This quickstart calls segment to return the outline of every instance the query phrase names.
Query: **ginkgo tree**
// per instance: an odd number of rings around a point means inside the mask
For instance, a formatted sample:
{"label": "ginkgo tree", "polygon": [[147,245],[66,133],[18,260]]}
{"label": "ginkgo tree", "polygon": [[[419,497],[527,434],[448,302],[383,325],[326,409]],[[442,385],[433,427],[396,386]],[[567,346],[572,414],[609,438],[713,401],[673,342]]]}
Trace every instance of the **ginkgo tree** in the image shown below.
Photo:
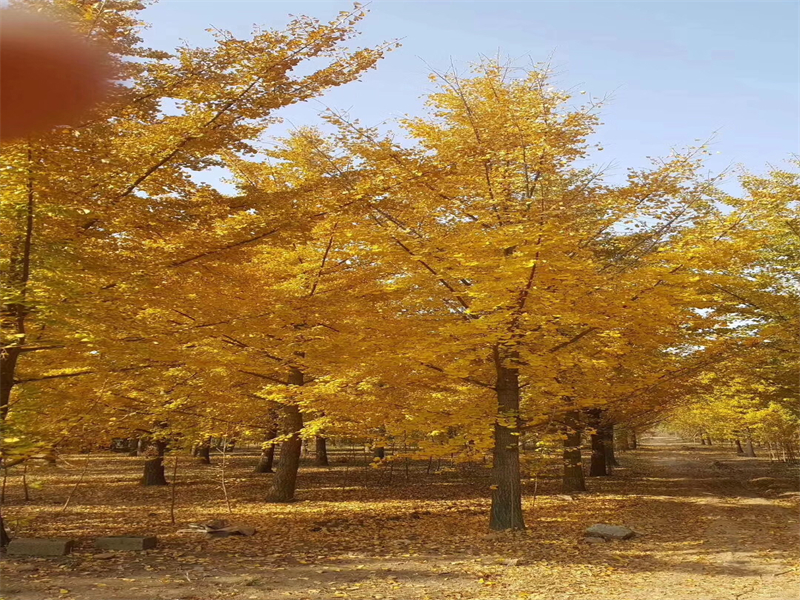
{"label": "ginkgo tree", "polygon": [[[600,174],[576,164],[588,154],[587,138],[597,124],[593,106],[569,108],[568,95],[552,87],[544,69],[520,74],[489,60],[477,66],[473,77],[462,79],[453,73],[434,76],[442,89],[429,97],[430,115],[401,122],[411,143],[399,144],[334,112],[326,118],[340,130],[331,145],[350,157],[349,165],[317,144],[318,167],[341,186],[341,197],[359,203],[363,216],[350,234],[361,243],[357,255],[368,264],[383,265],[385,294],[378,324],[364,324],[373,334],[373,352],[353,358],[398,386],[417,378],[431,383],[443,379],[471,388],[477,399],[466,404],[461,420],[482,419],[484,433],[493,436],[492,529],[523,528],[518,441],[521,419],[601,405],[615,369],[642,353],[677,351],[696,342],[717,320],[698,311],[711,300],[701,288],[697,271],[712,249],[720,225],[713,182],[698,176],[702,148],[674,154],[651,169],[630,173],[627,184],[614,186],[604,183]],[[617,380],[623,393],[636,383]]]}
{"label": "ginkgo tree", "polygon": [[[297,16],[282,30],[258,28],[246,39],[219,30],[209,47],[180,46],[173,54],[145,48],[140,40],[142,2],[123,0],[103,2],[16,0],[13,8],[41,11],[66,22],[87,39],[104,43],[115,77],[108,99],[80,124],[2,145],[2,233],[0,265],[3,292],[0,414],[14,428],[32,411],[45,417],[93,412],[89,422],[101,432],[116,406],[101,414],[94,400],[97,390],[114,390],[114,398],[133,390],[145,395],[146,381],[187,378],[192,375],[180,358],[149,343],[136,328],[119,325],[152,309],[147,300],[158,297],[160,272],[184,266],[203,256],[262,242],[272,231],[259,228],[263,221],[192,177],[193,173],[222,164],[225,152],[247,153],[283,107],[319,96],[328,89],[354,81],[373,66],[392,45],[354,50],[348,47],[365,12],[358,4],[328,23]],[[164,386],[153,386],[148,403],[163,408]],[[68,379],[71,385],[61,387],[54,382]]]}
{"label": "ginkgo tree", "polygon": [[[62,447],[105,442],[112,436],[141,436],[151,442],[142,482],[163,484],[165,451],[224,436],[266,440],[265,451],[280,444],[280,459],[265,498],[276,502],[294,499],[302,438],[340,435],[370,440],[378,449],[396,439],[428,456],[453,451],[468,457],[492,454],[491,529],[524,529],[520,436],[561,436],[565,490],[583,489],[582,432],[590,430],[595,460],[605,460],[603,437],[612,425],[650,424],[689,399],[736,401],[754,430],[784,432],[796,413],[787,366],[798,356],[790,327],[796,323],[796,178],[787,173],[745,178],[746,198],[731,198],[700,172],[705,146],[674,152],[614,184],[605,172],[589,167],[601,103],[577,104],[554,85],[545,64],[528,71],[484,59],[466,76],[435,72],[425,115],[401,120],[399,139],[331,110],[325,116],[330,133],[304,126],[264,148],[255,145],[281,108],[357,79],[390,48],[346,49],[364,12],[358,5],[329,24],[297,17],[283,31],[259,30],[245,40],[220,31],[210,48],[180,47],[173,55],[144,49],[138,38],[137,2],[82,3],[24,2],[61,12],[88,36],[110,38],[118,77],[111,99],[83,124],[3,146],[2,234],[3,331],[2,414],[14,436]],[[193,179],[194,172],[219,165],[230,171],[236,191],[228,194]],[[605,470],[594,460],[590,475]]]}
{"label": "ginkgo tree", "polygon": [[795,159],[786,169],[773,169],[766,177],[745,173],[739,178],[744,193],[741,198],[730,197],[725,200],[734,209],[728,218],[738,223],[736,231],[728,234],[736,239],[736,254],[723,257],[722,262],[707,276],[708,287],[719,296],[713,310],[726,315],[732,326],[727,336],[747,343],[747,347],[732,356],[713,372],[706,374],[704,385],[697,393],[686,396],[680,410],[674,414],[670,424],[677,430],[689,436],[704,435],[714,438],[734,440],[742,453],[754,456],[753,441],[768,445],[773,455],[792,461],[798,454],[796,434],[800,412],[800,390],[796,372],[800,364],[800,347],[797,336],[799,296],[800,220],[798,198],[800,180]]}

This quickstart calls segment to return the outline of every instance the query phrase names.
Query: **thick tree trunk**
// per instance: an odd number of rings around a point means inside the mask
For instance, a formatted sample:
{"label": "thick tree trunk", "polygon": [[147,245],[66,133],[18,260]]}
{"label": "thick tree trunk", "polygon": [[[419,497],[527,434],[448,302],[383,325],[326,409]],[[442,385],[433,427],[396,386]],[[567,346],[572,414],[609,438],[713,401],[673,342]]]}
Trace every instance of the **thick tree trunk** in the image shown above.
{"label": "thick tree trunk", "polygon": [[563,434],[564,439],[563,460],[564,465],[562,483],[562,491],[566,493],[586,491],[584,475],[582,467],[581,446],[581,432],[579,414],[577,410],[573,410],[566,413]]}
{"label": "thick tree trunk", "polygon": [[491,530],[520,530],[525,528],[521,502],[521,478],[519,448],[519,413],[520,401],[519,374],[518,370],[507,365],[506,361],[515,357],[503,357],[495,350],[495,359],[497,378],[496,392],[498,413],[495,421],[492,476],[493,481],[490,526]]}
{"label": "thick tree trunk", "polygon": [[321,436],[315,436],[315,464],[318,466],[328,466],[329,464],[327,449],[327,441],[325,437]]}
{"label": "thick tree trunk", "polygon": [[270,442],[277,437],[278,433],[277,426],[273,425],[267,432],[259,460],[254,470],[255,473],[272,473],[275,451],[275,444]]}
{"label": "thick tree trunk", "polygon": [[591,477],[608,475],[606,461],[606,457],[601,423],[602,419],[602,409],[591,409],[587,411],[589,421],[588,424],[591,429],[591,456],[589,476]]}
{"label": "thick tree trunk", "polygon": [[[272,481],[272,485],[267,495],[267,502],[288,502],[293,501],[296,488],[297,475],[299,467],[302,442],[300,435],[303,425],[302,415],[298,407],[293,404],[287,404],[282,407],[284,426],[284,435],[288,436],[281,446],[281,450],[276,472]],[[303,372],[292,366],[287,382],[291,385],[301,386],[304,382]]]}
{"label": "thick tree trunk", "polygon": [[196,456],[200,464],[211,464],[210,454],[211,446],[211,439],[207,437],[204,441],[199,444],[196,448]]}
{"label": "thick tree trunk", "polygon": [[745,454],[740,441],[737,437],[734,441],[735,441],[735,445],[737,450],[737,455],[741,455]]}
{"label": "thick tree trunk", "polygon": [[745,446],[743,455],[746,457],[756,457],[756,454],[753,445],[752,439],[748,436]]}
{"label": "thick tree trunk", "polygon": [[143,476],[141,482],[145,486],[153,486],[168,485],[165,475],[164,458],[167,443],[163,441],[157,441],[150,445],[148,457],[144,464]]}
{"label": "thick tree trunk", "polygon": [[614,424],[606,424],[601,430],[605,453],[606,463],[610,474],[610,468],[620,466],[615,455],[615,447]]}

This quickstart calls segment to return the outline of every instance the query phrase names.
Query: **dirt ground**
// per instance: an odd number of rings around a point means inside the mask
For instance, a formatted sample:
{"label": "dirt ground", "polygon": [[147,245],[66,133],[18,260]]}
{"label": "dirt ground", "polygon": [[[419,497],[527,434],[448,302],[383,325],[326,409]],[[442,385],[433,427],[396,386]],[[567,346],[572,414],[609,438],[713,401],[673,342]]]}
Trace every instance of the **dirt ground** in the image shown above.
{"label": "dirt ground", "polygon": [[[676,440],[654,438],[637,451],[623,453],[612,477],[589,479],[590,494],[560,496],[556,475],[526,482],[524,509],[528,531],[518,533],[487,532],[488,482],[485,471],[446,468],[429,474],[424,463],[378,471],[346,463],[324,468],[303,467],[296,503],[281,505],[261,503],[271,475],[252,475],[255,456],[235,455],[227,460],[225,476],[232,514],[228,510],[221,490],[219,456],[215,466],[179,465],[174,524],[170,521],[170,488],[141,488],[136,481],[142,459],[108,455],[93,457],[66,511],[61,508],[83,472],[85,459],[72,456],[64,466],[39,468],[29,473],[31,502],[24,502],[19,474],[8,479],[4,512],[10,527],[21,537],[71,537],[78,543],[72,556],[53,559],[3,558],[2,600],[101,599],[144,600],[400,599],[639,600],[789,600],[800,598],[800,559],[797,468],[767,460],[736,457],[730,448],[692,446]],[[139,553],[108,553],[91,547],[95,535],[159,535],[159,548]],[[213,539],[176,530],[214,518],[225,518],[257,527],[256,536]],[[633,528],[638,536],[628,541],[590,544],[583,541],[583,529],[595,523],[621,524]]]}

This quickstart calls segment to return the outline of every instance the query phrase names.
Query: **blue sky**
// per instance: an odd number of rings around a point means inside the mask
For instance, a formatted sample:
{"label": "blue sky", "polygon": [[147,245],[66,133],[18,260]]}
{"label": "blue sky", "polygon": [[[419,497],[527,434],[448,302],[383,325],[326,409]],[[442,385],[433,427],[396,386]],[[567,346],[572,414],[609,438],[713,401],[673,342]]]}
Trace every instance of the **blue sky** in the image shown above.
{"label": "blue sky", "polygon": [[[453,1],[449,2],[376,0],[369,5],[370,14],[362,23],[359,46],[400,38],[403,45],[360,81],[332,91],[322,99],[325,105],[348,111],[368,126],[422,110],[422,96],[433,89],[427,78],[429,67],[445,71],[452,63],[462,71],[482,55],[516,58],[520,65],[552,58],[558,86],[599,96],[614,94],[602,113],[603,124],[595,138],[605,146],[595,162],[615,162],[615,176],[622,176],[627,168],[647,165],[646,156],[665,155],[671,147],[688,146],[717,132],[708,166],[713,172],[740,162],[756,172],[765,170],[767,163],[779,165],[800,147],[800,2],[729,2],[547,2]],[[353,4],[337,0],[310,2],[164,0],[144,11],[144,18],[153,25],[143,36],[149,45],[171,50],[183,39],[194,45],[207,44],[212,37],[204,30],[212,26],[245,37],[254,26],[282,27],[290,14],[305,14],[328,20]],[[281,114],[296,125],[317,123],[322,102],[291,107]]]}

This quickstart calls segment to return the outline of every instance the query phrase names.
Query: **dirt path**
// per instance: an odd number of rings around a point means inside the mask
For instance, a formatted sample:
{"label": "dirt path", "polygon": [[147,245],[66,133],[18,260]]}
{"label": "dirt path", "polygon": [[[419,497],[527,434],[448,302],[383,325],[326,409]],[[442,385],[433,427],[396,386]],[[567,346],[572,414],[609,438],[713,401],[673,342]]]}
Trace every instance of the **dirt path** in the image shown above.
{"label": "dirt path", "polygon": [[647,572],[621,573],[614,583],[626,589],[621,596],[629,599],[666,600],[789,600],[800,598],[800,574],[798,570],[798,532],[797,473],[779,464],[772,465],[764,459],[737,458],[729,449],[687,446],[678,440],[650,439],[649,443],[633,456],[626,457],[618,482],[609,481],[607,486],[625,488],[642,497],[622,513],[633,528],[643,534],[636,552],[644,552],[652,566]]}
{"label": "dirt path", "polygon": [[[288,506],[264,505],[259,498],[264,481],[252,484],[251,465],[243,462],[236,517],[256,526],[259,532],[254,538],[201,541],[181,535],[153,511],[154,502],[132,484],[100,487],[98,495],[77,501],[72,514],[60,515],[56,501],[32,507],[30,531],[39,536],[68,534],[80,540],[76,553],[63,559],[4,560],[3,600],[145,600],[403,599],[408,600],[791,600],[800,598],[797,495],[779,495],[798,490],[796,470],[762,459],[737,458],[730,449],[687,446],[677,440],[651,439],[639,451],[624,453],[613,477],[589,479],[591,493],[571,498],[559,495],[557,480],[540,481],[535,503],[529,481],[524,506],[529,530],[514,534],[487,534],[485,518],[488,503],[478,481],[413,484],[359,490],[329,486],[305,488],[305,501]],[[102,528],[123,527],[122,515],[139,514],[140,526],[158,534],[163,542],[158,550],[100,558],[89,542]],[[627,525],[639,533],[633,540],[601,544],[583,542],[583,529],[597,522]],[[337,476],[335,468],[306,478]],[[195,498],[199,516],[210,508]]]}

